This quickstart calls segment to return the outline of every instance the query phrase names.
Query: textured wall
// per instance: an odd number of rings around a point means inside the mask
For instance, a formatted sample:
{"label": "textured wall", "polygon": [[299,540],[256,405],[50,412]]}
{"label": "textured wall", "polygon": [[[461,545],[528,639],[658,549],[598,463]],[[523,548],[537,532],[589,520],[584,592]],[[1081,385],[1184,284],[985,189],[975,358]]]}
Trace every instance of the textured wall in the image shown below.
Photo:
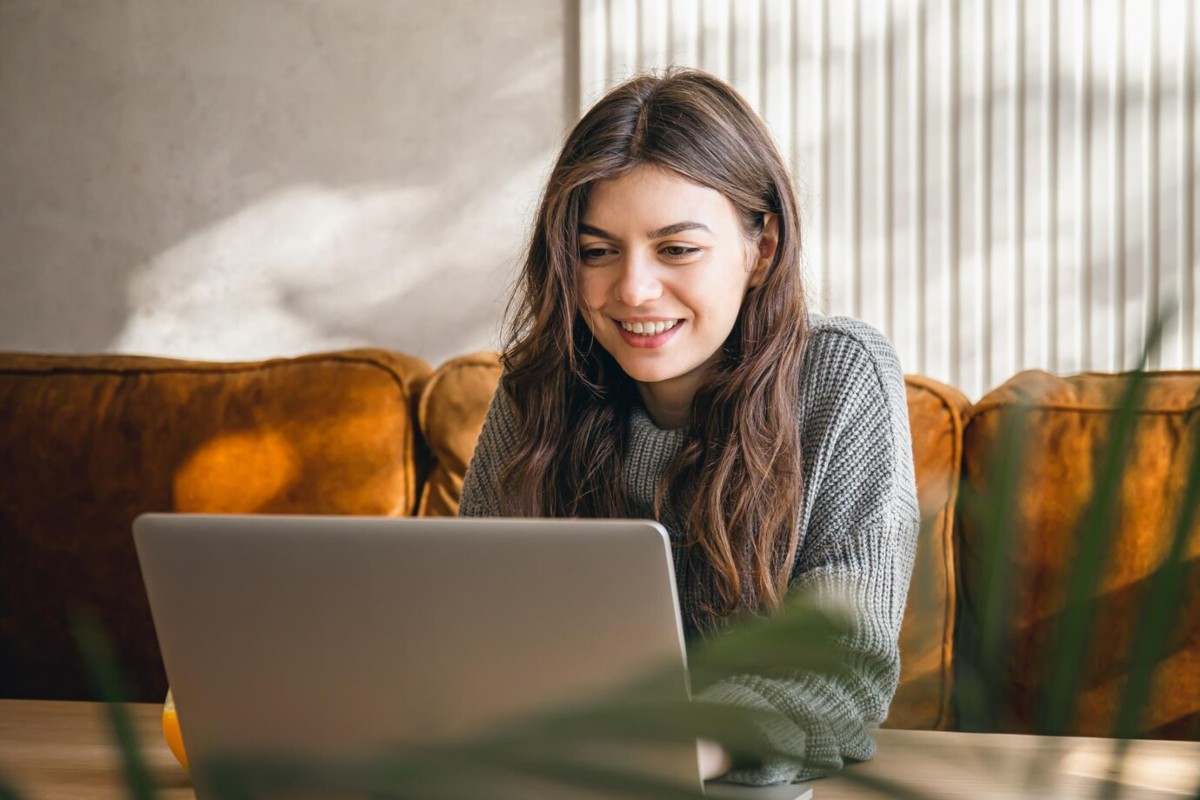
{"label": "textured wall", "polygon": [[235,360],[368,343],[412,352],[433,362],[494,343],[505,291],[545,174],[576,103],[567,19],[571,5],[560,0],[517,0],[504,4],[402,0],[213,0],[163,3],[156,0],[3,0],[0,4],[0,317],[0,348],[70,352],[119,351]]}

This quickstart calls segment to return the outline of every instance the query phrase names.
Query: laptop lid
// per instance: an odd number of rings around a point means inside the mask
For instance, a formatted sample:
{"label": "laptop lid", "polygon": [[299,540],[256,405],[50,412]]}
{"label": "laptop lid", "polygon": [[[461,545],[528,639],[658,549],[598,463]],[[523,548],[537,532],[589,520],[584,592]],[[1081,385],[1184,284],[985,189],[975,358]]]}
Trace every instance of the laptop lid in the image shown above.
{"label": "laptop lid", "polygon": [[[322,759],[360,759],[394,745],[423,745],[468,736],[509,720],[608,692],[652,671],[674,671],[681,697],[686,695],[685,655],[668,537],[663,527],[649,521],[518,520],[149,514],[134,521],[134,537],[166,670],[172,687],[190,760],[200,764],[212,755],[285,754]],[[637,766],[665,778],[700,788],[694,748],[661,748]],[[206,800],[207,787],[196,785],[198,799]]]}

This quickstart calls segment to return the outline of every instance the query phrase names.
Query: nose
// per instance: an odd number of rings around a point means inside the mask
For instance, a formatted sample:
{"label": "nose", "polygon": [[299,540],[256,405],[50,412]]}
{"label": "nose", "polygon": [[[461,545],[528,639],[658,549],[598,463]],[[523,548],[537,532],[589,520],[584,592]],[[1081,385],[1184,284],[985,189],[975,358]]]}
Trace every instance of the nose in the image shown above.
{"label": "nose", "polygon": [[637,307],[657,299],[662,296],[662,286],[653,263],[637,254],[628,254],[622,259],[614,289],[616,300],[629,307]]}

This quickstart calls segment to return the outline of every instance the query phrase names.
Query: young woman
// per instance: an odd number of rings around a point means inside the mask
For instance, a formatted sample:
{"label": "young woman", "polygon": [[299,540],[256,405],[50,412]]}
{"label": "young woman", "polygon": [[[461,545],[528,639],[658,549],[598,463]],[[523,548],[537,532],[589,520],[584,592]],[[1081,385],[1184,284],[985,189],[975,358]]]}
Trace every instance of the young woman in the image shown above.
{"label": "young woman", "polygon": [[655,518],[671,533],[680,602],[689,641],[711,634],[739,615],[777,610],[788,591],[801,588],[848,597],[856,609],[842,674],[773,678],[745,675],[705,687],[697,699],[776,709],[791,722],[786,728],[761,731],[766,742],[796,759],[733,767],[729,754],[715,743],[702,743],[702,771],[734,782],[765,784],[818,776],[875,753],[868,731],[884,719],[899,676],[898,636],[915,551],[918,515],[903,378],[894,350],[878,332],[859,321],[808,314],[802,282],[799,213],[789,173],[762,121],[730,86],[703,72],[671,70],[662,76],[639,76],[610,91],[574,126],[549,177],[512,305],[504,371],[463,486],[462,515]]}

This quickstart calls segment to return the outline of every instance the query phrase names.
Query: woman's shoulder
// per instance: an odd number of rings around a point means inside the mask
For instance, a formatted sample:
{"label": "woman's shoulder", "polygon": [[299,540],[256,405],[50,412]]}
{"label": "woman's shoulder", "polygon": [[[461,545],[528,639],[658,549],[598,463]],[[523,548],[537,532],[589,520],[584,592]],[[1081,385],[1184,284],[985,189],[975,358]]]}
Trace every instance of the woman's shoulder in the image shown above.
{"label": "woman's shoulder", "polygon": [[808,341],[805,351],[806,372],[821,366],[848,366],[869,367],[900,372],[899,360],[895,348],[885,335],[867,322],[847,316],[827,316],[814,312],[809,315]]}
{"label": "woman's shoulder", "polygon": [[827,316],[812,311],[809,316],[809,334],[808,353],[839,348],[861,351],[863,355],[873,360],[889,360],[898,362],[894,347],[884,334],[868,323],[856,318],[845,316]]}
{"label": "woman's shoulder", "polygon": [[878,399],[880,394],[903,403],[904,393],[903,373],[895,348],[883,333],[865,321],[843,316],[827,316],[812,312],[809,320],[808,341],[806,346],[802,371],[802,393],[810,398],[835,396],[845,398],[849,395],[871,396]]}

